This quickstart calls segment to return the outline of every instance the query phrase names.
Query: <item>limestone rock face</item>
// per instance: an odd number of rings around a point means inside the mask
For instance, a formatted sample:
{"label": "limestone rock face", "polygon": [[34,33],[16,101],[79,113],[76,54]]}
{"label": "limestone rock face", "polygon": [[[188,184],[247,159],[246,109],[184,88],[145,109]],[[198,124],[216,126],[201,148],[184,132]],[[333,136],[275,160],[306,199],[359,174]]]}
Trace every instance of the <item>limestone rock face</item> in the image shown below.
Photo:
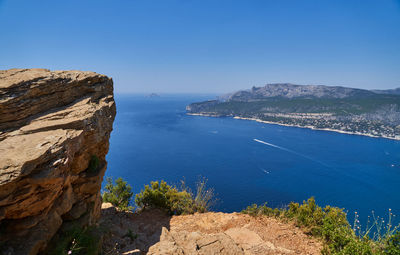
{"label": "limestone rock face", "polygon": [[249,215],[238,213],[225,213],[217,212],[197,213],[190,215],[169,216],[165,212],[158,210],[146,210],[135,213],[120,211],[108,203],[103,203],[100,224],[101,228],[109,230],[103,240],[103,253],[113,255],[131,255],[136,254],[159,255],[207,255],[211,254],[230,255],[308,255],[320,255],[322,247],[321,241],[309,236],[291,222],[283,222],[273,217],[261,216],[253,217]]}
{"label": "limestone rock face", "polygon": [[0,249],[6,254],[36,254],[44,250],[49,241],[63,224],[73,224],[89,225],[95,223],[100,216],[101,200],[100,192],[101,184],[106,167],[105,157],[109,147],[109,139],[116,110],[113,94],[113,83],[111,78],[92,72],[70,71],[51,71],[44,69],[12,69],[0,72]]}

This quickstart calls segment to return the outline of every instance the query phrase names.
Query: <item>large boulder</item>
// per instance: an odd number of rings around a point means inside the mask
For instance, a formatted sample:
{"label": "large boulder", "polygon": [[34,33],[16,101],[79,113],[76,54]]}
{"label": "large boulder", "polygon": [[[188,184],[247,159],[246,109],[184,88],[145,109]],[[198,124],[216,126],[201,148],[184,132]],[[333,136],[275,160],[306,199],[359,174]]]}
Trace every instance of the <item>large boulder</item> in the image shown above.
{"label": "large boulder", "polygon": [[97,221],[100,215],[101,202],[100,189],[106,165],[105,157],[109,147],[109,139],[116,110],[113,94],[113,83],[111,78],[92,72],[70,71],[52,71],[44,69],[11,69],[0,72],[0,250],[6,254],[36,254],[44,250],[51,239],[63,224],[91,225]]}

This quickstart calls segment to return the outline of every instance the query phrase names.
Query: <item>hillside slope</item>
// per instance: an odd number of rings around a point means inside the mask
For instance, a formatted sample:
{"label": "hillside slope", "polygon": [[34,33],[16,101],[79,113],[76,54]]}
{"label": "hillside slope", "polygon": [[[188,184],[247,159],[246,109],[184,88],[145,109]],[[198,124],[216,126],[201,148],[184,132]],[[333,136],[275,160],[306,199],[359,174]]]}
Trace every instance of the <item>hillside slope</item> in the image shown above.
{"label": "hillside slope", "polygon": [[400,96],[388,91],[377,93],[373,91],[341,87],[283,84],[269,84],[263,87],[254,87],[249,90],[240,91],[223,96],[215,100],[193,103],[187,106],[187,113],[192,114],[212,116],[228,116],[251,119],[272,123],[320,129],[326,129],[349,133],[396,139],[400,139]]}

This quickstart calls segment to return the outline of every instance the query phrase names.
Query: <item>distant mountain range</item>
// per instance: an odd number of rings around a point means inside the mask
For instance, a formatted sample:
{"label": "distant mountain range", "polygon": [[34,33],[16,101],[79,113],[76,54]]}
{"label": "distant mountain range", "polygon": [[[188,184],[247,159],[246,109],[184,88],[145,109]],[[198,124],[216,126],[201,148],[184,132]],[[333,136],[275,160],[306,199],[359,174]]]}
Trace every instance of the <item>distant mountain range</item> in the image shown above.
{"label": "distant mountain range", "polygon": [[337,131],[368,135],[381,137],[396,138],[400,139],[400,89],[378,90],[369,90],[343,87],[339,86],[309,85],[298,85],[285,83],[269,84],[262,87],[253,87],[247,90],[243,90],[221,96],[216,100],[212,100],[190,104],[187,108],[188,114],[195,114],[213,116],[228,116],[252,119],[280,124],[323,129],[332,129]]}
{"label": "distant mountain range", "polygon": [[279,83],[275,84],[268,84],[263,87],[253,87],[248,90],[243,90],[222,96],[219,100],[226,101],[252,101],[275,97],[290,98],[343,98],[356,97],[360,98],[365,97],[372,97],[378,94],[387,94],[400,95],[400,88],[385,90],[369,90],[352,88],[337,86],[313,85],[298,85],[287,83]]}

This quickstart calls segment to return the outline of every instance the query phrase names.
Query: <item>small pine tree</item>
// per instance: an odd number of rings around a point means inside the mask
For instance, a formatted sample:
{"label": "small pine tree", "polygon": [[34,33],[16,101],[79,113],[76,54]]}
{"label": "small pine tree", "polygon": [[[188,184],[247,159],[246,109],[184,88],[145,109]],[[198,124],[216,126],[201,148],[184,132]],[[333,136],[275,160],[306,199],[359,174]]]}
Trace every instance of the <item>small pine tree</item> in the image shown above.
{"label": "small pine tree", "polygon": [[114,186],[112,178],[108,177],[106,178],[107,183],[105,187],[105,191],[102,196],[104,202],[108,202],[112,204],[122,210],[133,210],[133,208],[130,204],[133,194],[131,186],[125,181],[121,178],[119,178],[115,181],[115,185]]}

